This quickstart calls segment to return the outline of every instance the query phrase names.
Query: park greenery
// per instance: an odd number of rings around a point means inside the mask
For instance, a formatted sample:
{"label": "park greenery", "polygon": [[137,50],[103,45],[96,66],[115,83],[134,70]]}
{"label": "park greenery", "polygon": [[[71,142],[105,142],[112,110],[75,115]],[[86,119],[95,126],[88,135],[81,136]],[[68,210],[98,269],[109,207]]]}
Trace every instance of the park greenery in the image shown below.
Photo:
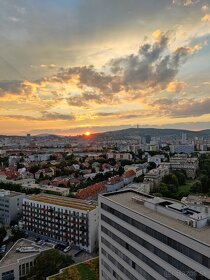
{"label": "park greenery", "polygon": [[59,272],[60,269],[68,266],[74,263],[71,256],[63,254],[63,253],[55,249],[51,249],[41,253],[36,259],[35,265],[32,269],[30,273],[30,275],[31,279],[38,280],[45,280],[47,276],[53,275]]}
{"label": "park greenery", "polygon": [[100,259],[96,258],[88,261],[86,261],[77,265],[74,265],[64,269],[61,273],[55,276],[50,277],[50,280],[82,280],[86,279],[91,280],[99,280],[99,260]]}
{"label": "park greenery", "polygon": [[167,175],[163,177],[161,184],[156,188],[152,194],[155,195],[160,196],[167,197],[180,200],[183,196],[188,196],[189,194],[204,195],[210,195],[210,156],[206,155],[202,155],[199,159],[199,169],[197,173],[197,178],[193,179],[188,179],[184,170],[174,171]]}
{"label": "park greenery", "polygon": [[40,193],[40,189],[36,188],[30,189],[22,187],[20,184],[16,184],[8,182],[0,182],[0,189],[3,189],[13,191],[19,192],[27,194],[38,194]]}

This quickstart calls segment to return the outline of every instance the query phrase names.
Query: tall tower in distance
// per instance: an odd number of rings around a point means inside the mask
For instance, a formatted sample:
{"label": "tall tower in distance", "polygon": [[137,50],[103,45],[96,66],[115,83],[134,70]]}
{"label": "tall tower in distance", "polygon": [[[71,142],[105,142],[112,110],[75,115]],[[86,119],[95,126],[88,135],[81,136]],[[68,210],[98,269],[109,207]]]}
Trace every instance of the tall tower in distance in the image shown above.
{"label": "tall tower in distance", "polygon": [[187,142],[187,134],[186,133],[182,133],[181,143],[184,144],[188,143]]}
{"label": "tall tower in distance", "polygon": [[30,142],[31,140],[31,134],[27,134],[26,136],[27,142]]}

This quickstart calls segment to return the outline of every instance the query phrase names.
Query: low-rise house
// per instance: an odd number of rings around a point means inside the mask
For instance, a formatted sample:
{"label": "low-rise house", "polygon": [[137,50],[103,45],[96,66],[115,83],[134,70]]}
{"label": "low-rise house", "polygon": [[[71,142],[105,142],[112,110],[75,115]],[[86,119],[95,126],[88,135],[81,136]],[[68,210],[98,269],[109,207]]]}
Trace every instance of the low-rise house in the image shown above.
{"label": "low-rise house", "polygon": [[71,185],[78,186],[76,185],[80,184],[81,181],[80,180],[76,178],[73,178],[69,180],[69,182]]}
{"label": "low-rise house", "polygon": [[69,183],[69,178],[57,177],[56,178],[52,180],[52,184],[53,186],[57,186],[58,188],[59,185],[63,185],[67,187],[67,186]]}
{"label": "low-rise house", "polygon": [[103,163],[101,166],[102,171],[104,172],[108,172],[113,170],[113,166],[107,163]]}
{"label": "low-rise house", "polygon": [[7,175],[6,179],[9,180],[16,180],[21,178],[20,173],[13,168],[6,168],[5,171],[6,177]]}
{"label": "low-rise house", "polygon": [[124,188],[124,182],[123,178],[118,175],[110,178],[109,178],[105,186],[106,186],[107,193],[108,192],[110,192],[118,190],[122,188],[123,186]]}
{"label": "low-rise house", "polygon": [[136,175],[136,173],[132,170],[127,170],[129,171],[125,171],[122,177],[123,177],[124,185],[128,185],[128,184],[132,183]]}
{"label": "low-rise house", "polygon": [[124,168],[125,171],[132,170],[136,173],[136,177],[138,177],[144,174],[146,174],[148,165],[150,164],[147,163],[142,163],[144,164],[139,164],[125,165]]}
{"label": "low-rise house", "polygon": [[6,173],[4,172],[6,171],[0,171],[0,181],[6,181],[7,177]]}
{"label": "low-rise house", "polygon": [[131,153],[107,153],[106,155],[107,159],[114,158],[116,160],[132,160],[133,157]]}
{"label": "low-rise house", "polygon": [[150,183],[150,185],[151,189],[152,189],[160,184],[162,179],[165,175],[169,174],[169,165],[167,164],[163,164],[156,168],[151,170],[145,175],[143,183]]}
{"label": "low-rise house", "polygon": [[41,169],[37,171],[34,176],[36,180],[37,178],[37,180],[44,177],[45,171],[44,169]]}
{"label": "low-rise house", "polygon": [[51,154],[43,153],[45,154],[33,154],[28,156],[28,160],[31,162],[41,162],[50,160],[50,158]]}
{"label": "low-rise house", "polygon": [[101,171],[100,170],[101,164],[99,162],[95,162],[91,165],[92,169],[93,169],[97,172]]}
{"label": "low-rise house", "polygon": [[105,182],[99,182],[101,183],[97,183],[80,190],[76,193],[76,198],[83,199],[89,199],[94,197],[95,198],[99,194],[103,192],[105,192],[106,188],[105,186]]}
{"label": "low-rise house", "polygon": [[67,196],[69,195],[69,188],[57,187],[58,186],[48,185],[43,185],[38,187],[44,192],[47,192],[58,195]]}
{"label": "low-rise house", "polygon": [[152,156],[148,155],[147,161],[150,162],[152,162],[156,164],[156,166],[159,166],[161,163],[165,158],[165,156],[163,155],[158,155]]}

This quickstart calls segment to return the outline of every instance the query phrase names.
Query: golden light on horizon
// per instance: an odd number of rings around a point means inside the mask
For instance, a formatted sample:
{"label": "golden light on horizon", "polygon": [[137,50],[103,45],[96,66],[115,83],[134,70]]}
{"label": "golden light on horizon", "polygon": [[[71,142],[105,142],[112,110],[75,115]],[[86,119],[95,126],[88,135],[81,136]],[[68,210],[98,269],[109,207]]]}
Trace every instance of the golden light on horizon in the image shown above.
{"label": "golden light on horizon", "polygon": [[87,137],[91,135],[92,134],[88,131],[86,131],[85,133],[85,137],[86,135]]}

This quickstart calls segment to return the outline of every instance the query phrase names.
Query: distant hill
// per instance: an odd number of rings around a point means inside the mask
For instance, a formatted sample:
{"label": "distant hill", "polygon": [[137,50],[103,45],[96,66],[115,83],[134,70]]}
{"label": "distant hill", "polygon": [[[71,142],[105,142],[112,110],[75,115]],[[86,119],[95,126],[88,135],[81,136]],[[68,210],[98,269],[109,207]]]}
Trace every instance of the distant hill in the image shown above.
{"label": "distant hill", "polygon": [[181,129],[174,129],[144,128],[130,128],[121,130],[113,131],[109,131],[107,132],[94,134],[94,139],[100,140],[101,139],[130,139],[138,137],[143,137],[150,136],[152,137],[159,136],[163,137],[164,136],[172,137],[177,136],[181,136],[182,133],[186,133],[188,137],[210,137],[210,129],[198,131],[193,131]]}
{"label": "distant hill", "polygon": [[[158,136],[162,137],[165,136],[172,137],[177,136],[181,136],[182,133],[186,133],[188,138],[197,137],[210,137],[210,129],[195,131],[180,129],[170,129],[150,128],[130,128],[126,129],[112,131],[109,131],[101,133],[96,133],[91,135],[90,139],[95,140],[99,140],[120,139],[133,139],[141,136],[142,137],[150,136],[153,137]],[[32,135],[32,137],[43,138],[58,138],[69,137],[73,139],[81,139],[85,137],[86,138],[84,135],[70,136],[64,136],[53,134],[46,134],[48,133],[44,134]],[[26,136],[24,136],[10,135],[6,137],[15,137],[22,138]],[[0,135],[0,138],[7,136],[5,135]]]}

